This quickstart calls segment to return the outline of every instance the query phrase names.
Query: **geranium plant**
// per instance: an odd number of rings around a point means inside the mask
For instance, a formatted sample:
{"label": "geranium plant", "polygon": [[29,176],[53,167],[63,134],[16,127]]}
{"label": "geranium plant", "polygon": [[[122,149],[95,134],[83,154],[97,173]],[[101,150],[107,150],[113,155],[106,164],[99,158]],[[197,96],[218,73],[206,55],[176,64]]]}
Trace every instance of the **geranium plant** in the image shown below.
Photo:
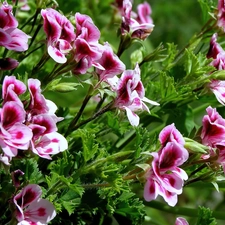
{"label": "geranium plant", "polygon": [[161,35],[155,44],[154,32],[161,25],[157,17],[165,16],[154,11],[154,7],[161,10],[167,6],[153,1],[117,0],[95,1],[30,0],[0,1],[0,68],[1,94],[0,117],[0,224],[16,225],[67,224],[107,224],[115,225],[120,224],[189,225],[219,225],[225,222],[224,210],[225,136],[225,49],[223,40],[225,28],[225,0],[199,0],[190,4],[196,4],[198,8],[201,27],[182,42],[182,46],[174,40],[170,43]]}

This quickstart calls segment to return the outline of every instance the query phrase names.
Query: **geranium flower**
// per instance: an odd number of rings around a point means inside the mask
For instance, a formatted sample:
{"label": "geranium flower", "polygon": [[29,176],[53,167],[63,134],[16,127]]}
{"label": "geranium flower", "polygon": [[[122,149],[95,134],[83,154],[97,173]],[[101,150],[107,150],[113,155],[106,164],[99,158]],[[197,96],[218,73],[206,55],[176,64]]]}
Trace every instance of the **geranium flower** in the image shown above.
{"label": "geranium flower", "polygon": [[217,146],[218,145],[225,145],[224,138],[225,140],[225,119],[218,113],[216,109],[210,106],[205,110],[207,111],[207,115],[204,116],[202,120],[202,128],[201,135],[202,143],[205,145],[213,148]]}
{"label": "geranium flower", "polygon": [[97,68],[96,71],[99,74],[100,78],[101,81],[106,80],[109,78],[111,78],[121,73],[125,70],[125,64],[120,60],[118,56],[114,54],[112,49],[110,45],[107,43],[105,43],[103,52],[101,58],[98,60],[96,61],[105,69],[103,70]]}
{"label": "geranium flower", "polygon": [[2,109],[0,109],[0,145],[3,151],[7,156],[12,157],[16,156],[17,154],[18,149],[27,150],[29,146],[29,143],[32,137],[32,133],[30,128],[27,127],[24,123],[26,114],[24,109],[16,102],[12,101],[9,101],[4,104]]}
{"label": "geranium flower", "polygon": [[137,114],[135,114],[136,111],[140,111],[144,110],[148,112],[150,112],[148,108],[144,102],[147,102],[154,105],[160,105],[156,102],[149,99],[145,97],[145,91],[142,83],[140,79],[140,70],[138,64],[137,64],[134,70],[125,70],[122,75],[118,82],[117,88],[116,93],[117,91],[117,95],[114,106],[122,110],[125,110],[127,114],[128,119],[132,126],[137,126],[139,123],[139,118]]}
{"label": "geranium flower", "polygon": [[3,70],[1,71],[8,70],[12,70],[16,68],[19,64],[20,63],[16,60],[11,58],[5,58],[3,59],[4,58],[0,59],[0,71]]}
{"label": "geranium flower", "polygon": [[225,30],[225,1],[223,0],[218,0],[218,7],[217,22],[217,26],[220,27],[224,32]]}
{"label": "geranium flower", "polygon": [[69,53],[70,52],[72,48],[71,43],[74,39],[75,37],[74,28],[70,21],[64,16],[55,10],[50,8],[46,8],[48,9],[43,9],[41,10],[41,14],[44,20],[44,30],[47,36],[48,53],[52,58],[52,59],[58,63],[64,63],[68,60],[67,59],[65,55]]}
{"label": "geranium flower", "polygon": [[171,206],[175,206],[177,202],[177,195],[181,194],[184,183],[184,179],[185,180],[189,179],[185,171],[179,167],[188,159],[189,155],[187,150],[183,146],[184,144],[183,139],[179,131],[175,128],[174,123],[166,127],[161,131],[159,136],[162,146],[158,152],[150,153],[153,157],[152,166],[147,172],[145,176],[146,182],[144,189],[144,197],[146,201],[150,201],[157,198],[158,195],[161,195],[167,203]]}
{"label": "geranium flower", "polygon": [[29,36],[19,29],[17,28],[18,24],[18,23],[12,12],[12,6],[10,5],[5,1],[1,4],[0,9],[0,22],[1,20],[0,27],[0,34],[1,38],[0,42],[0,46],[4,46],[6,48],[10,50],[19,51],[26,51],[28,48],[28,40]]}
{"label": "geranium flower", "polygon": [[35,184],[30,184],[28,185],[22,189],[22,191],[13,198],[13,201],[16,207],[16,209],[15,216],[18,221],[18,224],[22,225],[25,224],[46,224],[50,221],[56,216],[56,212],[54,207],[52,203],[47,200],[43,199],[41,199],[42,190],[41,190],[40,186],[39,186]]}

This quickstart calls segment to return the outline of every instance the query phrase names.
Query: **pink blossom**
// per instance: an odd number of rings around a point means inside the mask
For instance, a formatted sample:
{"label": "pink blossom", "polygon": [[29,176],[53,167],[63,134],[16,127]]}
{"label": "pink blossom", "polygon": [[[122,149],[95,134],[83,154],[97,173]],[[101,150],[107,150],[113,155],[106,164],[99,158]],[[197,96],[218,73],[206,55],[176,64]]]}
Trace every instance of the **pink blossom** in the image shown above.
{"label": "pink blossom", "polygon": [[16,188],[20,187],[20,181],[19,177],[23,176],[24,174],[24,172],[19,169],[17,170],[16,170],[11,173],[13,184]]}
{"label": "pink blossom", "polygon": [[204,116],[202,120],[202,128],[201,135],[202,143],[205,145],[213,148],[217,146],[217,145],[221,145],[225,146],[224,140],[225,138],[225,119],[218,113],[216,109],[209,106],[206,110],[207,111],[207,115]]}
{"label": "pink blossom", "polygon": [[23,123],[25,120],[25,111],[20,105],[13,101],[10,101],[5,103],[2,109],[0,109],[0,145],[4,153],[8,156],[13,157],[17,155],[17,149],[27,150],[29,146],[29,143],[32,137],[32,133],[30,129],[24,124]]}
{"label": "pink blossom", "polygon": [[167,126],[160,132],[159,137],[160,142],[163,147],[169,142],[175,142],[183,146],[185,143],[185,141],[182,135],[176,128],[174,124],[174,123],[172,124]]}
{"label": "pink blossom", "polygon": [[140,111],[144,110],[148,112],[150,111],[144,102],[147,102],[154,105],[159,105],[157,102],[150,100],[145,97],[145,91],[142,83],[140,79],[140,70],[138,64],[137,64],[134,70],[125,70],[122,75],[118,82],[117,91],[116,89],[117,95],[115,102],[115,107],[126,111],[128,119],[132,126],[137,126],[139,123],[139,118],[137,114],[135,114],[136,111]]}
{"label": "pink blossom", "polygon": [[8,70],[12,70],[16,68],[19,64],[20,63],[16,60],[11,58],[4,58],[0,59],[0,71],[3,70],[1,71]]}
{"label": "pink blossom", "polygon": [[217,22],[217,26],[220,27],[224,32],[225,30],[225,1],[223,0],[218,0],[218,7]]}
{"label": "pink blossom", "polygon": [[189,225],[189,224],[186,219],[182,218],[183,217],[178,217],[176,220],[175,225]]}
{"label": "pink blossom", "polygon": [[12,11],[12,6],[8,5],[7,2],[3,2],[1,6],[0,7],[0,34],[1,38],[0,45],[10,50],[19,51],[26,51],[28,48],[28,40],[29,36],[19,29],[17,28],[18,24],[18,23],[15,17],[13,16]]}
{"label": "pink blossom", "polygon": [[132,2],[129,0],[125,0],[123,1],[123,5],[122,20],[121,31],[123,35],[127,33],[130,33],[131,37],[144,40],[145,39],[150,35],[152,31],[154,26],[150,17],[151,11],[150,5],[146,2],[138,6],[138,14],[134,13],[132,10]]}
{"label": "pink blossom", "polygon": [[167,203],[171,206],[175,206],[177,202],[177,195],[181,194],[183,189],[184,181],[188,179],[188,177],[185,171],[179,167],[187,160],[189,156],[188,151],[184,148],[184,144],[183,139],[179,131],[175,127],[173,123],[164,128],[159,135],[162,146],[158,152],[150,153],[153,157],[152,166],[147,172],[145,176],[146,182],[144,189],[144,197],[146,201],[150,201],[157,198],[158,195],[161,195]]}
{"label": "pink blossom", "polygon": [[14,101],[18,103],[22,108],[23,106],[23,104],[19,98],[19,94],[20,95],[24,93],[25,93],[26,89],[26,85],[21,81],[17,80],[15,76],[5,76],[4,81],[3,79],[2,92],[3,103],[10,101]]}
{"label": "pink blossom", "polygon": [[50,221],[56,216],[56,212],[54,207],[52,203],[47,200],[43,199],[41,199],[42,190],[41,190],[40,186],[39,186],[35,184],[30,184],[28,185],[22,189],[22,191],[13,198],[13,201],[16,207],[16,209],[15,216],[19,223],[17,224],[46,224]]}
{"label": "pink blossom", "polygon": [[103,50],[103,46],[98,43],[98,41],[100,37],[100,33],[99,29],[95,26],[92,20],[89,16],[78,13],[75,14],[76,30],[76,38],[73,45],[74,49],[74,58],[77,64],[76,65],[72,71],[75,74],[83,74],[92,66],[94,66],[100,69],[105,69],[96,61],[101,58]]}
{"label": "pink blossom", "polygon": [[101,58],[98,60],[97,61],[104,69],[105,70],[97,69],[96,70],[100,77],[100,80],[106,80],[109,78],[111,78],[121,73],[125,70],[125,66],[123,62],[120,60],[118,56],[114,54],[112,49],[110,45],[107,43],[105,43],[103,52]]}
{"label": "pink blossom", "polygon": [[[208,58],[213,58],[213,60],[211,63],[211,65],[215,67],[218,70],[224,70],[225,68],[225,52],[221,46],[217,43],[217,34],[214,34],[211,39],[210,43],[210,47],[208,52],[207,55]],[[224,89],[225,85],[225,81],[215,80],[211,80],[211,81],[208,85],[209,89],[212,91],[219,102],[224,105],[225,103],[225,93]]]}
{"label": "pink blossom", "polygon": [[41,14],[44,20],[44,25],[43,23],[45,34],[46,32],[47,38],[48,52],[51,57],[58,63],[65,63],[67,60],[66,55],[70,52],[72,48],[71,43],[74,39],[75,37],[74,28],[70,21],[64,16],[55,10],[50,8],[46,9],[41,9]]}

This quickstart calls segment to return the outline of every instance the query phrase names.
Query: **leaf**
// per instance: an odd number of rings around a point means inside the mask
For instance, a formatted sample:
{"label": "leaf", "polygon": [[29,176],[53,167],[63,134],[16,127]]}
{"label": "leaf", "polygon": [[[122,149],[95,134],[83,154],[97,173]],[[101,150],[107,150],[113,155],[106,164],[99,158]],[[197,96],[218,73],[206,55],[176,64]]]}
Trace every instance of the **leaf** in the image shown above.
{"label": "leaf", "polygon": [[95,143],[95,135],[93,131],[94,130],[82,129],[78,129],[75,134],[75,137],[77,137],[81,138],[82,142],[83,150],[82,152],[85,163],[94,157],[98,150],[98,145],[99,144]]}
{"label": "leaf", "polygon": [[177,49],[177,45],[176,45],[173,43],[167,43],[167,52],[166,54],[167,56],[163,63],[164,68],[165,70],[169,70],[172,66],[173,67],[174,64],[173,63],[174,60],[176,55],[177,55],[178,51]]}
{"label": "leaf", "polygon": [[197,208],[199,209],[198,214],[198,219],[196,225],[216,225],[217,223],[215,219],[212,215],[212,211],[208,208],[202,207]]}
{"label": "leaf", "polygon": [[210,15],[209,12],[213,10],[211,9],[216,6],[215,5],[214,3],[213,5],[214,1],[212,0],[198,0],[199,3],[201,8],[202,12],[203,21],[206,22],[210,19]]}

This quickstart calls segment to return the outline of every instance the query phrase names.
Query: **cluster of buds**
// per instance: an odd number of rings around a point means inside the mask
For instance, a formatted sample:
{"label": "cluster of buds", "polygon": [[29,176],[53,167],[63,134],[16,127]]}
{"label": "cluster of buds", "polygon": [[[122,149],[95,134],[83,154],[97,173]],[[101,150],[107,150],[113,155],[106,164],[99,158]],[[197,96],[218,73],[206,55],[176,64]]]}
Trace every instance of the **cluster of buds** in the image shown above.
{"label": "cluster of buds", "polygon": [[3,152],[0,154],[0,159],[4,164],[9,165],[10,160],[18,155],[18,151],[23,150],[30,150],[35,154],[47,159],[51,159],[50,155],[58,153],[67,149],[68,145],[66,140],[62,135],[58,133],[56,123],[63,119],[56,116],[55,112],[57,109],[56,105],[51,101],[46,99],[41,93],[40,81],[36,79],[28,79],[28,87],[30,96],[29,100],[21,101],[20,96],[26,92],[26,85],[22,82],[18,80],[13,76],[5,76],[2,88],[2,96],[3,102],[2,107],[0,110],[0,145]]}

